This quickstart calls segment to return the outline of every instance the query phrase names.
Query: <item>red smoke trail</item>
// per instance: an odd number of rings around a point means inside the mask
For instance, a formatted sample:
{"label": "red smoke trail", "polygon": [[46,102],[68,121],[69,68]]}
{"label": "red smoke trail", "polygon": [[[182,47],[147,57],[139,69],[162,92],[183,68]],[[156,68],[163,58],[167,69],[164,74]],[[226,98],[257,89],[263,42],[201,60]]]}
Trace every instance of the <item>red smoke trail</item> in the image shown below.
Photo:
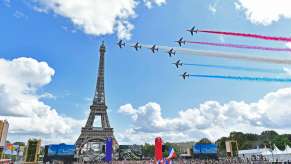
{"label": "red smoke trail", "polygon": [[247,77],[243,76],[232,76],[220,75],[216,75],[200,74],[190,74],[190,77],[202,78],[206,78],[221,79],[237,80],[254,81],[271,82],[285,82],[289,83],[291,82],[291,78],[281,78],[265,77],[251,77],[245,76]]}
{"label": "red smoke trail", "polygon": [[204,30],[198,30],[198,32],[208,33],[215,34],[226,35],[237,36],[253,38],[261,39],[266,40],[282,41],[285,42],[291,42],[291,38],[283,37],[276,37],[260,35],[254,34],[250,34],[234,32],[224,32],[220,31]]}
{"label": "red smoke trail", "polygon": [[276,51],[287,52],[291,52],[291,49],[289,48],[277,48],[269,47],[255,46],[247,45],[231,44],[218,43],[208,42],[202,42],[190,41],[186,41],[186,42],[194,44],[210,45],[212,46],[229,47],[235,48],[250,49],[262,50],[269,51]]}

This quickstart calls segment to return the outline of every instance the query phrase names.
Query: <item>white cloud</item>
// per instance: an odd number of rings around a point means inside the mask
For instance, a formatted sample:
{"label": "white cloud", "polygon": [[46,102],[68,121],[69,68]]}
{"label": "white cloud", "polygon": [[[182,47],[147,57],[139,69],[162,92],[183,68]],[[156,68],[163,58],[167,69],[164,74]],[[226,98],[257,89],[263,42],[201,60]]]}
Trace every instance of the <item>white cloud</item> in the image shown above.
{"label": "white cloud", "polygon": [[[33,0],[39,5],[34,7],[36,11],[43,12],[53,11],[55,13],[70,19],[76,26],[82,29],[85,33],[98,36],[101,35],[112,34],[115,32],[117,32],[118,37],[124,39],[130,39],[131,35],[134,25],[130,23],[130,19],[137,17],[135,10],[140,0],[76,0],[72,1],[68,0]],[[159,6],[165,4],[166,0],[143,0],[143,2],[147,7],[151,7],[153,3]]]}
{"label": "white cloud", "polygon": [[[44,137],[45,141],[54,141],[58,143],[61,140],[69,140],[74,143],[74,138],[72,138],[74,129],[78,129],[79,132],[81,126],[80,121],[65,116],[61,116],[57,111],[40,100],[41,98],[48,97],[52,97],[52,95],[47,93],[40,95],[36,92],[42,87],[50,83],[55,72],[46,62],[40,62],[34,59],[21,57],[11,60],[0,59],[0,119],[7,119],[10,125],[9,129],[10,135],[22,135],[21,140],[29,136],[40,137]],[[60,135],[57,137],[54,135]]]}
{"label": "white cloud", "polygon": [[134,26],[135,25],[133,25],[127,21],[123,21],[125,22],[118,22],[117,25],[117,32],[118,38],[123,38],[127,39],[131,38],[131,31],[133,30]]}
{"label": "white cloud", "polygon": [[161,6],[165,4],[166,4],[166,0],[143,0],[144,4],[145,2],[146,7],[151,8],[152,8],[153,4],[158,5],[156,6]]}
{"label": "white cloud", "polygon": [[269,25],[273,23],[274,22],[278,21],[282,18],[291,18],[291,1],[289,0],[236,0],[238,1],[234,3],[237,10],[243,10],[248,20],[255,24]]}
{"label": "white cloud", "polygon": [[217,9],[216,8],[216,4],[210,4],[208,7],[208,8],[214,15],[216,13]]}
{"label": "white cloud", "polygon": [[53,94],[46,92],[42,94],[38,97],[40,98],[47,99],[52,99],[56,100],[56,96],[53,95]]}
{"label": "white cloud", "polygon": [[234,2],[235,8],[237,10],[241,10],[242,9],[240,4],[238,2]]}
{"label": "white cloud", "polygon": [[156,103],[149,103],[136,109],[129,104],[120,107],[119,112],[127,114],[131,116],[132,124],[133,128],[129,129],[125,134],[118,134],[121,140],[127,143],[134,139],[141,138],[141,137],[146,139],[143,141],[152,141],[154,137],[161,136],[165,138],[169,141],[178,141],[198,139],[202,137],[207,137],[214,140],[222,136],[228,135],[232,131],[255,132],[259,133],[260,132],[267,129],[273,129],[283,133],[291,130],[291,123],[288,121],[291,116],[290,106],[291,92],[291,88],[285,88],[267,94],[261,99],[256,102],[252,103],[233,101],[223,104],[216,101],[208,101],[196,107],[180,111],[175,117],[169,118],[163,117],[161,107]]}
{"label": "white cloud", "polygon": [[19,19],[23,18],[24,19],[28,19],[28,16],[23,13],[23,12],[16,10],[14,13],[14,17],[18,18]]}
{"label": "white cloud", "polygon": [[215,14],[217,11],[217,7],[220,2],[220,0],[216,0],[214,3],[210,3],[208,7],[208,10],[212,12],[212,14]]}
{"label": "white cloud", "polygon": [[3,0],[2,2],[6,7],[10,7],[10,4],[11,0]]}

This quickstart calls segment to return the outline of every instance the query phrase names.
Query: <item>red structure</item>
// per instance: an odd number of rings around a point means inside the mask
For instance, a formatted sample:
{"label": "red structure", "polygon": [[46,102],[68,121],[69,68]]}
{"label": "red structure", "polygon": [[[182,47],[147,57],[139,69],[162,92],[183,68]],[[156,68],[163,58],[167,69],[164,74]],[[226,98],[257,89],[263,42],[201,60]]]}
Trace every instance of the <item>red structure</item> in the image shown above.
{"label": "red structure", "polygon": [[162,148],[162,143],[163,145],[162,138],[161,137],[157,137],[156,139],[155,137],[155,161],[161,161],[163,157]]}

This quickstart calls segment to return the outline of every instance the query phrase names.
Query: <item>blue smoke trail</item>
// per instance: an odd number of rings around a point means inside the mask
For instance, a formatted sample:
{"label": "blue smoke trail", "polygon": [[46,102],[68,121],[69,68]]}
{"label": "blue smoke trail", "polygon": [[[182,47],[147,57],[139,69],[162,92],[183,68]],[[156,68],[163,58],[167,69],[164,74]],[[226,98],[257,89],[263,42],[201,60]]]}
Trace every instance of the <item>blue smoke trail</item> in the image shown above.
{"label": "blue smoke trail", "polygon": [[193,66],[200,67],[216,68],[221,69],[233,70],[244,71],[256,72],[265,73],[287,73],[283,70],[277,69],[268,69],[260,68],[246,67],[232,66],[216,65],[201,64],[197,64],[193,63],[194,64],[183,63],[183,65]]}
{"label": "blue smoke trail", "polygon": [[192,77],[203,78],[207,78],[222,79],[239,80],[251,81],[255,81],[272,82],[287,82],[287,83],[291,82],[291,78],[279,78],[263,77],[249,77],[233,76],[216,75],[210,75],[194,74],[193,74],[188,75]]}

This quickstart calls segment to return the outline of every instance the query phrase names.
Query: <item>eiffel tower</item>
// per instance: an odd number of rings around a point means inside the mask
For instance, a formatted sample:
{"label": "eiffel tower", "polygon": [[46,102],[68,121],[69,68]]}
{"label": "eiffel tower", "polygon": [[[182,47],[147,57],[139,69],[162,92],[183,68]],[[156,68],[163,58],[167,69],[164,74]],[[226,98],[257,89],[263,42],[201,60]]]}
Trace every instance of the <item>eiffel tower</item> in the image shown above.
{"label": "eiffel tower", "polygon": [[[75,144],[77,149],[80,150],[85,144],[89,142],[93,142],[97,143],[104,144],[106,138],[111,137],[116,141],[114,137],[113,130],[114,129],[110,127],[110,125],[107,112],[107,107],[105,101],[104,80],[104,71],[105,57],[104,57],[106,49],[106,48],[103,41],[101,46],[99,50],[100,54],[99,66],[97,82],[96,88],[95,95],[93,99],[93,103],[90,107],[90,113],[87,121],[85,127],[82,127],[81,132],[81,133]],[[95,121],[95,116],[101,117],[101,127],[93,127],[94,119]]]}

